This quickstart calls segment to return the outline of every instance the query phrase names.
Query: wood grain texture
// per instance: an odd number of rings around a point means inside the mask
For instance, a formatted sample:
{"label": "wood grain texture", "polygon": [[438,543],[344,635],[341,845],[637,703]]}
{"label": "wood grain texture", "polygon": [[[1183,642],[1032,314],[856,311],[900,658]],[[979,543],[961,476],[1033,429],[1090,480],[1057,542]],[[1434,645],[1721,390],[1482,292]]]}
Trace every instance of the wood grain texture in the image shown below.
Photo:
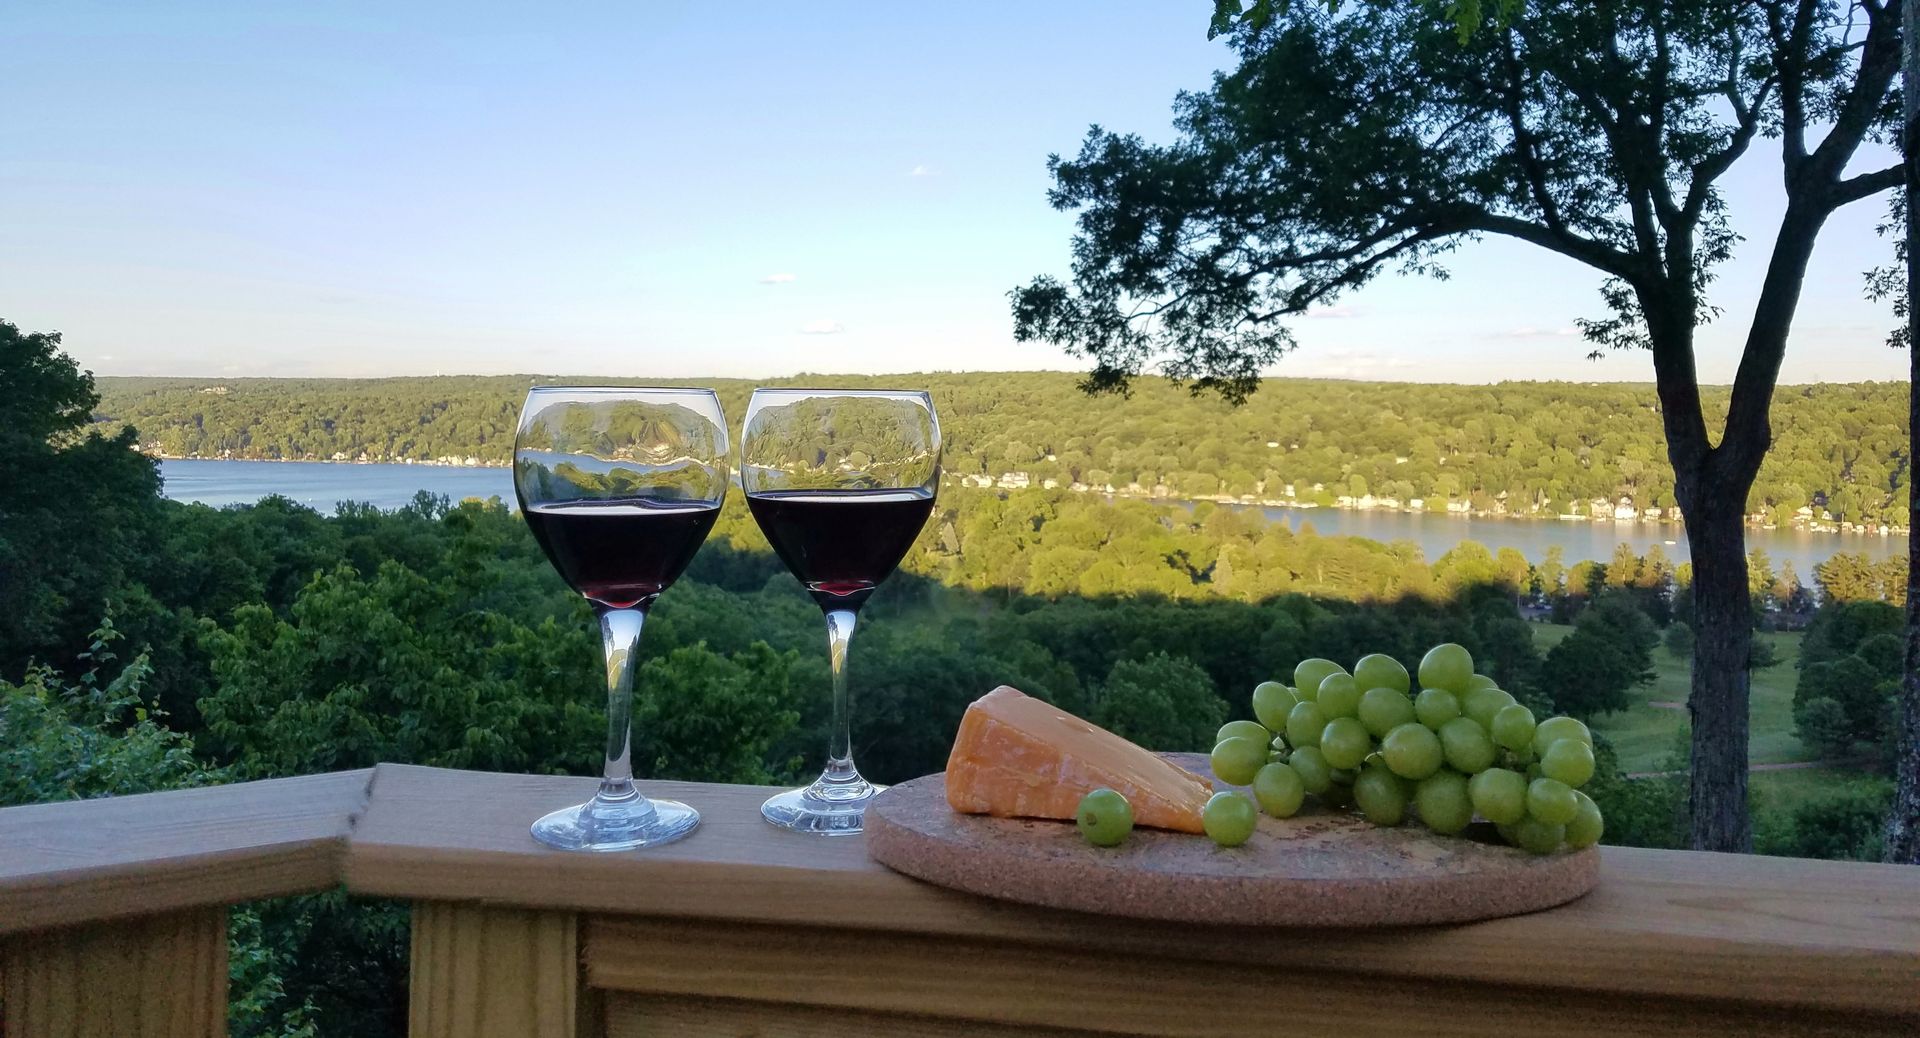
{"label": "wood grain texture", "polygon": [[680,783],[641,783],[646,792],[682,799],[703,812],[702,827],[686,840],[656,849],[611,855],[573,854],[542,848],[526,832],[532,818],[590,795],[595,781],[456,772],[384,765],[376,770],[372,803],[355,832],[347,876],[350,889],[371,895],[459,900],[672,918],[696,918],[971,938],[1055,947],[1103,947],[1147,958],[1266,963],[1276,968],[1341,969],[1405,978],[1527,985],[1548,977],[1570,989],[1613,994],[1716,998],[1886,1014],[1913,1010],[1920,987],[1920,870],[1893,866],[1667,851],[1603,848],[1601,882],[1593,893],[1551,911],[1467,925],[1377,932],[1201,927],[1133,921],[1007,904],[915,882],[867,859],[862,839],[813,839],[768,827],[757,814],[764,788]]}
{"label": "wood grain texture", "polygon": [[483,907],[423,901],[414,906],[412,927],[410,1033],[415,1038],[577,1038],[583,1031],[578,1002],[580,963],[575,918],[571,913]]}
{"label": "wood grain texture", "polygon": [[[1044,948],[942,938],[782,927],[649,920],[591,927],[587,942],[588,977],[593,986],[663,997],[727,998],[875,1014],[903,1014],[976,1026],[1074,1028],[1100,1033],[1205,1038],[1226,1034],[1415,1034],[1445,1038],[1475,1038],[1486,1035],[1581,1036],[1732,1034],[1748,1036],[1912,1035],[1920,1016],[1849,1014],[1646,996],[1629,999],[1562,989],[1367,976],[1331,970],[1291,969],[1282,975],[1258,959],[1229,964],[1158,959],[1097,949]],[[1259,997],[1277,987],[1291,997]]]}
{"label": "wood grain texture", "polygon": [[855,1038],[1086,1038],[1088,1031],[1047,1028],[1006,1027],[915,1016],[719,999],[642,996],[615,992],[608,997],[608,1038]]}
{"label": "wood grain texture", "polygon": [[363,807],[372,769],[151,794],[0,809],[0,934],[321,890],[338,883],[352,819]]}
{"label": "wood grain texture", "polygon": [[[966,892],[1039,906],[1145,919],[1215,925],[1351,927],[1453,923],[1510,915],[1556,906],[1589,892],[1599,877],[1600,853],[1593,848],[1538,856],[1504,845],[1485,823],[1460,836],[1443,836],[1416,825],[1380,828],[1351,813],[1310,805],[1290,819],[1260,815],[1256,832],[1243,846],[1227,849],[1185,833],[1138,829],[1118,848],[1094,848],[1071,826],[1051,821],[958,814],[949,805],[943,772],[911,780],[885,790],[868,808],[865,839],[872,858],[915,878]],[[1222,788],[1203,755],[1182,753],[1163,756]]]}
{"label": "wood grain texture", "polygon": [[221,1038],[227,1034],[228,951],[225,908],[205,908],[78,927],[20,934],[0,940],[0,1002],[4,1002],[4,1038]]}

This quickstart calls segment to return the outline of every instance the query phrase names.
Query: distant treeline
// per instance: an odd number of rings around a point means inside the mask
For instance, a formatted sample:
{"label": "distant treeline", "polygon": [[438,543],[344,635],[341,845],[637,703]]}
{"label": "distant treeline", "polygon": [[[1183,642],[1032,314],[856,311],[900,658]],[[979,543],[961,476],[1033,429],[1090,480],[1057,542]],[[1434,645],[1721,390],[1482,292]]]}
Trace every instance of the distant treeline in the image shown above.
{"label": "distant treeline", "polygon": [[[1194,498],[1245,496],[1331,505],[1344,498],[1378,507],[1463,508],[1528,516],[1590,513],[1596,506],[1671,509],[1674,501],[1655,394],[1650,385],[1547,382],[1479,386],[1274,379],[1240,409],[1191,395],[1164,380],[1142,379],[1130,399],[1084,396],[1070,373],[1026,373],[804,376],[764,384],[909,385],[933,391],[947,438],[946,466],[951,474],[1118,489]],[[520,402],[534,375],[341,380],[303,379],[101,378],[101,418],[136,425],[144,446],[167,456],[345,460],[508,459]],[[1774,443],[1748,507],[1757,520],[1783,526],[1826,522],[1899,526],[1907,524],[1906,387],[1892,382],[1782,387],[1773,408]],[[704,379],[648,381],[714,386],[737,420],[754,382]],[[1724,411],[1726,390],[1708,389],[1708,409]]]}

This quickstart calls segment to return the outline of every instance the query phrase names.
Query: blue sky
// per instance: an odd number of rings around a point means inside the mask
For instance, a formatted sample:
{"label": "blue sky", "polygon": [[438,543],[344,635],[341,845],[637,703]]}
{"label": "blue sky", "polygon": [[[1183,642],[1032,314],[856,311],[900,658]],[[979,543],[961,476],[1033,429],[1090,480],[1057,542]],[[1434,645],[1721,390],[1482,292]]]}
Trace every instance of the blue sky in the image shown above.
{"label": "blue sky", "polygon": [[[1045,205],[1047,153],[1074,150],[1090,122],[1165,140],[1174,92],[1203,85],[1230,53],[1205,39],[1207,0],[1077,3],[880,4],[98,3],[12,0],[0,12],[8,66],[0,90],[0,315],[30,329],[60,329],[80,360],[102,374],[354,375],[521,371],[676,376],[1078,367],[1057,349],[1012,342],[1005,292],[1039,272],[1066,272],[1071,222]],[[1510,378],[1651,379],[1644,355],[1589,362],[1571,322],[1600,310],[1591,273],[1525,245],[1489,241],[1458,252],[1451,282],[1385,279],[1295,329],[1303,345],[1275,374],[1464,381]],[[1860,273],[1889,252],[1873,232],[1883,203],[1870,200],[1835,216],[1816,255],[1783,377],[1786,382],[1905,377],[1905,358],[1880,344],[1890,317],[1860,297]],[[1727,317],[1701,332],[1702,377],[1729,380],[1779,207],[1777,151],[1764,141],[1728,182],[1736,227],[1750,239],[1714,288]]]}

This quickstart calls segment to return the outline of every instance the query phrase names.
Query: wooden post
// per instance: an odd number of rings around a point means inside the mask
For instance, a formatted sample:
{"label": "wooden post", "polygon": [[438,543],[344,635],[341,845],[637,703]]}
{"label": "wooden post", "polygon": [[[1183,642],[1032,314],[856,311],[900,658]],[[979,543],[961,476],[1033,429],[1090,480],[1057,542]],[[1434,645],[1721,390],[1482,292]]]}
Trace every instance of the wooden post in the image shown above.
{"label": "wooden post", "polygon": [[571,913],[502,908],[424,901],[414,905],[411,954],[410,1035],[414,1038],[588,1038],[599,1030],[590,1002],[581,997],[579,948],[575,915]]}
{"label": "wooden post", "polygon": [[69,928],[22,933],[0,939],[0,1033],[9,1038],[221,1038],[227,1034],[228,951],[225,908],[212,907]]}

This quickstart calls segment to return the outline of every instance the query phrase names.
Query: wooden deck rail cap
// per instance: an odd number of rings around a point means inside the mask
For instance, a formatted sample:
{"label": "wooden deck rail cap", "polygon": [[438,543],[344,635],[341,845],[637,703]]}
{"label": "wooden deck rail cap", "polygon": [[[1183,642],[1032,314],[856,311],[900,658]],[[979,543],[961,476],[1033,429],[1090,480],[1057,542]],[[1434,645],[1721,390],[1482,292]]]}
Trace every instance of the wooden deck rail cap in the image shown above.
{"label": "wooden deck rail cap", "polygon": [[763,787],[644,782],[647,793],[682,799],[702,811],[702,826],[689,839],[663,847],[617,854],[568,853],[544,848],[527,834],[531,818],[589,796],[595,780],[384,765],[365,771],[109,800],[0,810],[0,933],[320,889],[342,883],[355,894],[579,912],[588,949],[655,920],[801,927],[846,934],[860,931],[1059,948],[1089,948],[1199,962],[1260,962],[1283,968],[1835,1009],[1920,1019],[1920,868],[1608,847],[1600,889],[1562,909],[1463,926],[1384,931],[1249,929],[1236,933],[1039,910],[954,893],[902,877],[868,860],[861,840],[807,837],[766,826],[757,813]]}

